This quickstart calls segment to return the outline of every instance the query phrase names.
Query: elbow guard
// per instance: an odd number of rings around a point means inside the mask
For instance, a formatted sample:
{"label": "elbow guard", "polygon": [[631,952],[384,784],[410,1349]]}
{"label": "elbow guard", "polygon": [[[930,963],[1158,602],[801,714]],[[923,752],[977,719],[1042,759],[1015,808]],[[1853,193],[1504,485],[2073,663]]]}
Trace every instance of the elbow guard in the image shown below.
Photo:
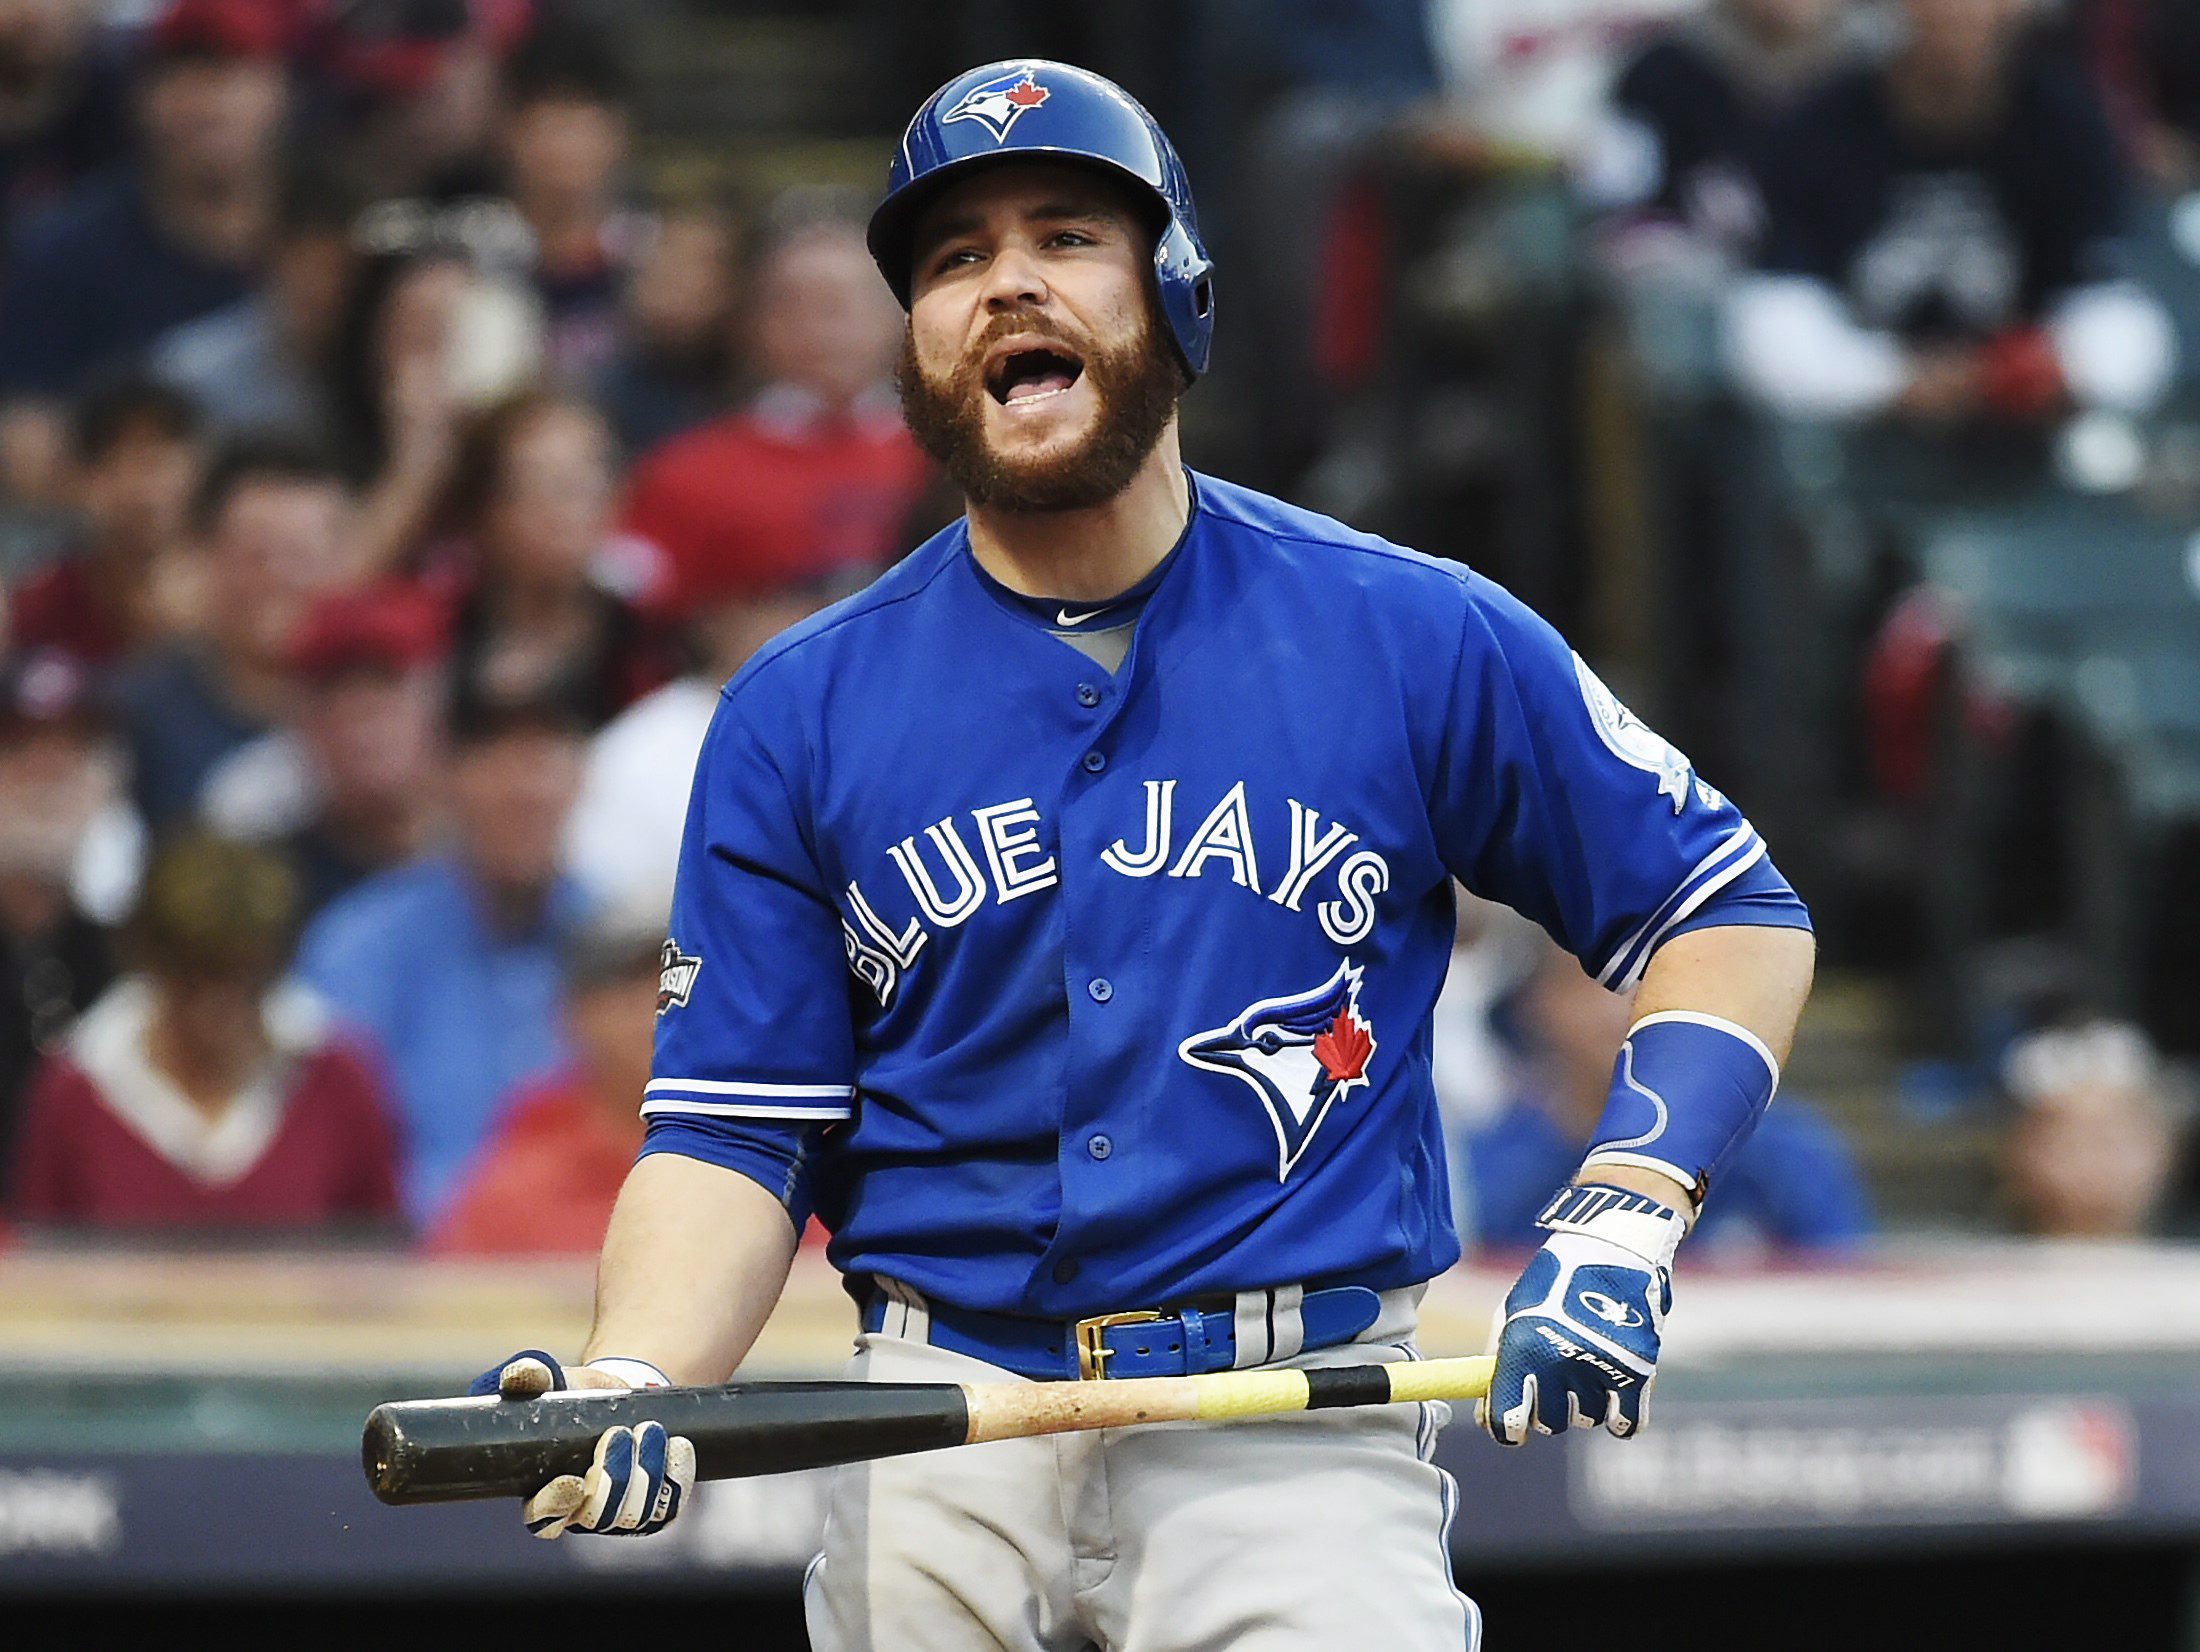
{"label": "elbow guard", "polygon": [[1699,1205],[1712,1179],[1749,1138],[1776,1093],[1780,1069],[1766,1045],[1747,1029],[1723,1018],[1691,1011],[1664,1011],[1645,1016],[1631,1027],[1617,1058],[1608,1100],[1593,1134],[1584,1167],[1631,1166],[1659,1171],[1692,1188]]}

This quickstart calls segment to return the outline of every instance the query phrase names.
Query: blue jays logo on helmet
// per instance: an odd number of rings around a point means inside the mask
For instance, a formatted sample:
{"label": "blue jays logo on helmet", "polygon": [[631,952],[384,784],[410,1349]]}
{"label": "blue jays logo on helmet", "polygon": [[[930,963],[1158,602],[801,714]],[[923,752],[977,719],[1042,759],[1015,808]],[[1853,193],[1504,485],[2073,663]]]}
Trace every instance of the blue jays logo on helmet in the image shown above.
{"label": "blue jays logo on helmet", "polygon": [[1030,66],[1024,66],[972,88],[939,118],[943,124],[967,121],[981,122],[993,135],[996,142],[1004,142],[1013,126],[1025,115],[1045,104],[1050,94]]}
{"label": "blue jays logo on helmet", "polygon": [[1286,1178],[1303,1155],[1332,1106],[1352,1089],[1368,1085],[1367,1067],[1377,1048],[1371,1025],[1359,1012],[1358,999],[1363,970],[1347,960],[1326,983],[1310,992],[1256,1001],[1223,1026],[1190,1035],[1179,1045],[1178,1055],[1193,1066],[1232,1076],[1247,1084],[1262,1101],[1277,1136],[1280,1182]]}

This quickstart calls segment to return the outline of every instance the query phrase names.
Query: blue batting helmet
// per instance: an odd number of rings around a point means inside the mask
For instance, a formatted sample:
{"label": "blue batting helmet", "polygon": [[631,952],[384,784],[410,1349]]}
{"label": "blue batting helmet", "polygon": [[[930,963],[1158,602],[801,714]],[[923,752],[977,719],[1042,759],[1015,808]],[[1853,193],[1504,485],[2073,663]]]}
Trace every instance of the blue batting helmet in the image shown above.
{"label": "blue batting helmet", "polygon": [[955,77],[933,94],[913,117],[890,164],[888,193],[870,220],[866,241],[882,272],[905,308],[910,301],[912,240],[916,218],[949,179],[981,164],[1011,157],[1049,157],[1088,163],[1130,184],[1161,219],[1153,263],[1163,314],[1184,363],[1195,376],[1207,366],[1212,334],[1211,262],[1200,240],[1188,181],[1178,154],[1151,115],[1116,84],[1089,71],[1043,58],[993,63]]}

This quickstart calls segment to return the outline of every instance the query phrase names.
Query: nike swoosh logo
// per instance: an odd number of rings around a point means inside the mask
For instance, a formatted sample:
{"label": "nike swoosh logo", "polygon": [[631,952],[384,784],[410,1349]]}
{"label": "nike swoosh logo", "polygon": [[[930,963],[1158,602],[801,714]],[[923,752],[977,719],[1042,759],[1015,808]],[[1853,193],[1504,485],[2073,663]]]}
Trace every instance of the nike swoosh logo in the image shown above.
{"label": "nike swoosh logo", "polygon": [[1065,608],[1058,610],[1057,620],[1059,624],[1065,627],[1075,627],[1107,611],[1109,604],[1075,615]]}

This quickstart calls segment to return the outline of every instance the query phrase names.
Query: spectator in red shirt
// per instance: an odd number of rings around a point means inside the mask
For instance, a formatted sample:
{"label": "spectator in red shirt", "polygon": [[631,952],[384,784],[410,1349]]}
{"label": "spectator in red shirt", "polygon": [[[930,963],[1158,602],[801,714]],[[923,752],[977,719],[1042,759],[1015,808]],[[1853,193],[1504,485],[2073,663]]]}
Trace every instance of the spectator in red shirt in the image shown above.
{"label": "spectator in red shirt", "polygon": [[199,415],[188,396],[148,379],[130,376],[94,389],[74,410],[69,435],[76,507],[84,522],[84,537],[75,552],[30,574],[8,596],[10,638],[18,648],[60,648],[93,667],[112,665],[163,630],[157,595],[161,562],[179,547],[186,511],[204,461]]}
{"label": "spectator in red shirt", "polygon": [[487,409],[467,431],[455,465],[447,516],[472,542],[478,560],[471,584],[458,603],[453,630],[453,676],[506,698],[554,698],[577,709],[592,730],[670,677],[676,667],[668,643],[627,597],[642,576],[610,533],[615,484],[613,437],[593,405],[559,391],[525,390]]}
{"label": "spectator in red shirt", "polygon": [[171,1230],[292,1230],[392,1224],[397,1216],[396,1139],[375,1073],[358,1052],[335,1037],[319,1002],[296,987],[278,986],[296,915],[295,882],[282,861],[265,851],[199,835],[171,842],[152,862],[129,936],[136,969],[94,1003],[33,1081],[20,1131],[8,1204],[10,1218],[22,1224]]}
{"label": "spectator in red shirt", "polygon": [[744,409],[668,442],[641,462],[632,479],[626,518],[630,529],[665,553],[676,588],[723,590],[744,583],[762,591],[821,581],[850,570],[877,571],[905,550],[904,529],[927,485],[927,467],[903,426],[889,378],[902,320],[853,225],[814,221],[781,232],[761,258],[752,294],[751,354],[765,386]]}
{"label": "spectator in red shirt", "polygon": [[612,912],[575,928],[562,945],[563,1015],[571,1057],[553,1077],[518,1089],[501,1108],[497,1124],[429,1238],[430,1248],[445,1253],[496,1254],[550,1253],[593,1254],[599,1249],[614,1201],[643,1139],[641,1097],[649,1076],[663,943],[663,921]]}

